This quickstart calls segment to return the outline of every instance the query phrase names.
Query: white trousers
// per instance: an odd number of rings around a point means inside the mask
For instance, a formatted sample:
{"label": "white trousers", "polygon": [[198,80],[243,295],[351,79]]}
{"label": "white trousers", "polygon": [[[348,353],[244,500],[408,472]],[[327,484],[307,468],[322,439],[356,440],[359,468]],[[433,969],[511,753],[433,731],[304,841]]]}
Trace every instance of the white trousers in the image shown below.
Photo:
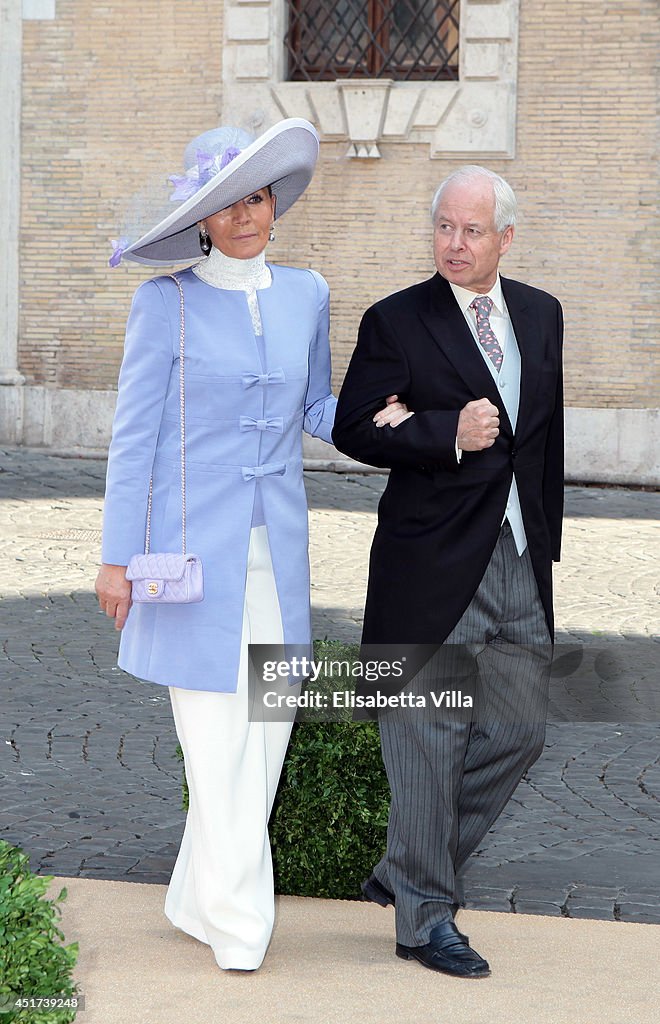
{"label": "white trousers", "polygon": [[237,693],[228,693],[169,688],[177,734],[184,753],[190,805],[182,841],[166,896],[165,913],[175,926],[211,946],[220,968],[252,970],[260,966],[270,940],[274,919],[273,873],[267,826],[291,730],[291,722],[248,722],[247,643],[281,643],[283,638],[281,618],[265,525],[251,529]]}

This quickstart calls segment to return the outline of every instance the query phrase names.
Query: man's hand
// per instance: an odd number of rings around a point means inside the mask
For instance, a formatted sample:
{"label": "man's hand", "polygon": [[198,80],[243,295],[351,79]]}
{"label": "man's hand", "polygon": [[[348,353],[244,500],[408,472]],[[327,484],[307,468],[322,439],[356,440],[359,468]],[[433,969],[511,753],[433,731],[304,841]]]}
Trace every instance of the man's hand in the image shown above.
{"label": "man's hand", "polygon": [[96,579],[95,588],[101,610],[105,611],[106,615],[115,619],[115,628],[120,631],[125,624],[131,604],[131,583],[126,580],[126,566],[103,564],[100,569]]}
{"label": "man's hand", "polygon": [[499,411],[486,397],[481,399],[469,402],[461,411],[459,415],[457,434],[457,444],[459,449],[466,451],[480,451],[493,445],[499,433]]}
{"label": "man's hand", "polygon": [[377,427],[382,427],[388,425],[395,427],[415,413],[409,411],[405,403],[399,403],[397,395],[389,395],[386,400],[386,406],[373,416],[373,421]]}

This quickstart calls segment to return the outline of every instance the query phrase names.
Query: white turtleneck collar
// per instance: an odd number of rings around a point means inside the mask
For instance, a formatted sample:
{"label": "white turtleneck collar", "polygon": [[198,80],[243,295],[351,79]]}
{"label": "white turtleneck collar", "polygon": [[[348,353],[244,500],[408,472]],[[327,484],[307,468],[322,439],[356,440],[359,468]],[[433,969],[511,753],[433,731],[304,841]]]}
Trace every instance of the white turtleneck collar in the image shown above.
{"label": "white turtleneck collar", "polygon": [[265,262],[265,250],[254,258],[246,259],[240,259],[229,257],[213,246],[208,256],[192,268],[194,273],[203,281],[213,287],[230,290],[241,290],[248,292],[258,289],[269,287],[272,281],[272,275]]}

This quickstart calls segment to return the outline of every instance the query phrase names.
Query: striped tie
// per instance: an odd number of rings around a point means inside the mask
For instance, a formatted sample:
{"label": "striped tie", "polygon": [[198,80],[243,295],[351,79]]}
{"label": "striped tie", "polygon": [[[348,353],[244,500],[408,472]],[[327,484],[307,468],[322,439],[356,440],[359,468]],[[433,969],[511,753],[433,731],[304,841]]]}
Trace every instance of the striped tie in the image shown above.
{"label": "striped tie", "polygon": [[492,329],[489,318],[493,303],[492,299],[488,296],[477,296],[470,305],[476,316],[478,341],[499,373],[503,359],[503,353],[499,343]]}

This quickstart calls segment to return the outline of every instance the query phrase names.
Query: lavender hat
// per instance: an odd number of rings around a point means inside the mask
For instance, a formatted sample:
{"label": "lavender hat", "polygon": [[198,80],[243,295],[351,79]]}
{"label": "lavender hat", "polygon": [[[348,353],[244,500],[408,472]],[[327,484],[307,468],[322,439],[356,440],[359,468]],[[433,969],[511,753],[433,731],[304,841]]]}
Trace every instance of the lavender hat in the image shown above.
{"label": "lavender hat", "polygon": [[171,199],[181,203],[174,211],[136,241],[129,243],[123,238],[116,244],[110,265],[117,266],[122,258],[144,264],[158,266],[201,258],[198,222],[231,205],[261,188],[270,185],[276,198],[276,216],[280,217],[304,192],[312,177],[319,151],[319,138],[312,124],[302,118],[291,118],[279,122],[256,139],[241,129],[221,127],[209,131],[192,140],[184,154],[185,175],[169,177],[175,187]]}

